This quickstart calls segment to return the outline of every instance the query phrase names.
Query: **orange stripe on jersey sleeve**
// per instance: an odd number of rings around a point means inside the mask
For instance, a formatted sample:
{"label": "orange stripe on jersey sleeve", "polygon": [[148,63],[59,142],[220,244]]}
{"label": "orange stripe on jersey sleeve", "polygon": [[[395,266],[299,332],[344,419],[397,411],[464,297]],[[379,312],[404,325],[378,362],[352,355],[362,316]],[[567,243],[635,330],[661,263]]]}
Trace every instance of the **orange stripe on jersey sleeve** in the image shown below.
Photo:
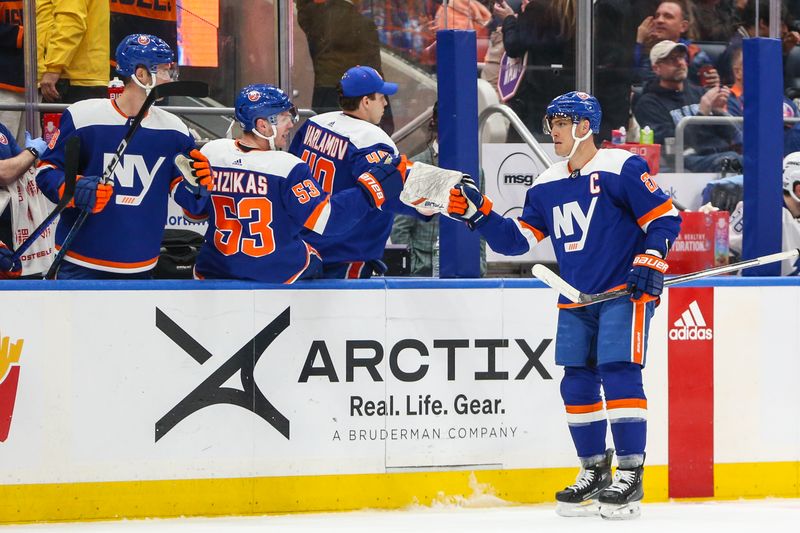
{"label": "orange stripe on jersey sleeve", "polygon": [[527,223],[520,218],[517,218],[519,224],[526,229],[530,230],[534,235],[537,241],[541,242],[545,237],[544,233]]}
{"label": "orange stripe on jersey sleeve", "polygon": [[639,218],[637,222],[640,227],[643,227],[650,222],[663,215],[667,213],[673,209],[672,199],[669,199]]}
{"label": "orange stripe on jersey sleeve", "polygon": [[330,199],[330,195],[324,199],[324,201],[320,202],[307,219],[304,224],[304,227],[308,229],[313,231],[319,218],[324,210],[326,205],[328,205]]}
{"label": "orange stripe on jersey sleeve", "polygon": [[17,49],[21,49],[23,45],[24,32],[24,28],[21,24],[18,28],[18,33],[16,41],[16,47]]}
{"label": "orange stripe on jersey sleeve", "polygon": [[566,412],[570,414],[580,414],[591,413],[603,410],[603,402],[598,402],[590,405],[565,405]]}
{"label": "orange stripe on jersey sleeve", "polygon": [[169,187],[170,191],[174,191],[175,188],[180,182],[183,178],[181,177],[175,177],[170,183]]}
{"label": "orange stripe on jersey sleeve", "polygon": [[606,405],[607,409],[636,408],[647,409],[647,400],[645,399],[631,398],[633,399],[627,399],[607,400]]}

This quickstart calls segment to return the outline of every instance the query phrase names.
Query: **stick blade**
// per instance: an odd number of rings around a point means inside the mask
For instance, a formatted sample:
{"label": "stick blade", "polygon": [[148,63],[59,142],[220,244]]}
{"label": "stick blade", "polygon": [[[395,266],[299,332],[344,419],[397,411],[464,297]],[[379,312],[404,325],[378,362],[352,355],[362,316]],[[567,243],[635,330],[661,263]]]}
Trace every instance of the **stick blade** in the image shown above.
{"label": "stick blade", "polygon": [[569,284],[548,268],[541,264],[536,264],[532,267],[531,271],[533,275],[574,303],[580,303],[580,292]]}
{"label": "stick blade", "polygon": [[155,93],[155,99],[164,98],[174,96],[182,96],[202,98],[209,96],[209,87],[205,82],[195,81],[177,81],[158,85],[151,90]]}

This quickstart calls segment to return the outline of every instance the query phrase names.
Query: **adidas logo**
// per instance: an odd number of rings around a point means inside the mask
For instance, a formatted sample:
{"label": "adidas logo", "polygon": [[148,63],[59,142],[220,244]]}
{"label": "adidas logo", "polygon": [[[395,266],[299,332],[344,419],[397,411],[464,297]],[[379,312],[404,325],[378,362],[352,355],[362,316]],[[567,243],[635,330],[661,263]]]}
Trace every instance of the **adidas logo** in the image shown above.
{"label": "adidas logo", "polygon": [[680,318],[674,322],[673,327],[670,328],[668,334],[670,340],[713,340],[713,332],[711,328],[706,327],[707,325],[699,306],[696,300],[691,302],[686,310],[682,313]]}
{"label": "adidas logo", "polygon": [[243,166],[243,163],[241,158],[235,160],[231,163],[232,165]]}

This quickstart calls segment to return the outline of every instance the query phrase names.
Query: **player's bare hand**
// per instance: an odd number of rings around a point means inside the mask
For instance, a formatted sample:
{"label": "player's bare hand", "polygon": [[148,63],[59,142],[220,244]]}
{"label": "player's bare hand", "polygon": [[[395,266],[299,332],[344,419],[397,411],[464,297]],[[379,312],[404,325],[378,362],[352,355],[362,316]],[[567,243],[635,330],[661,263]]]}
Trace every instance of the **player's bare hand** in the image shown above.
{"label": "player's bare hand", "polygon": [[45,72],[42,76],[40,83],[40,88],[43,100],[47,102],[60,102],[61,97],[56,88],[56,84],[60,78],[60,74],[52,72]]}

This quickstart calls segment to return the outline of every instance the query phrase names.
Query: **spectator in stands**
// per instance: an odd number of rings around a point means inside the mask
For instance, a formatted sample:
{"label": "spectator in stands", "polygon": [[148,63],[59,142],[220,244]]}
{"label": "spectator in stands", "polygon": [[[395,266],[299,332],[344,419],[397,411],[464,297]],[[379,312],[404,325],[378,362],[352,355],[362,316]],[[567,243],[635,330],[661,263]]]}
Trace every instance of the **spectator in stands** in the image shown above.
{"label": "spectator in stands", "polygon": [[487,81],[496,87],[499,75],[500,66],[500,62],[505,50],[503,44],[502,23],[506,16],[521,12],[522,0],[509,0],[508,2],[494,3],[491,5],[493,16],[488,28],[490,32],[488,48],[484,60],[484,66],[481,72],[481,78]]}
{"label": "spectator in stands", "polygon": [[691,9],[691,18],[694,24],[692,39],[700,41],[728,42],[736,30],[738,18],[735,2],[731,0],[694,0]]}
{"label": "spectator in stands", "polygon": [[[382,74],[380,50],[377,28],[372,19],[363,15],[352,0],[296,0],[298,16],[298,23],[305,33],[314,71],[314,85],[311,107],[319,114],[339,110],[337,85],[345,71],[354,65],[370,66]],[[394,123],[390,106],[387,99],[387,107],[379,126],[390,135],[394,130]]]}
{"label": "spectator in stands", "polygon": [[[743,116],[744,106],[743,61],[742,46],[732,49],[732,60],[731,69],[733,73],[734,81],[728,101],[728,111],[733,116]],[[800,150],[800,123],[794,124],[784,124],[784,156]],[[783,100],[783,118],[795,118],[800,117],[800,112],[794,103],[784,95]],[[741,145],[743,140],[743,127],[739,126],[735,144]]]}
{"label": "spectator in stands", "polygon": [[[33,139],[25,132],[26,141],[24,149],[19,146],[10,130],[0,123],[0,242],[6,243],[10,249],[15,249],[29,237],[33,231],[49,214],[50,206],[36,185],[32,167],[39,157],[48,148],[42,138]],[[22,275],[41,278],[42,273],[47,270],[51,262],[54,243],[52,233],[47,233],[35,241],[22,258]],[[0,273],[0,280],[4,275]]]}
{"label": "spectator in stands", "polygon": [[[576,0],[531,0],[523,5],[522,12],[517,16],[509,13],[503,21],[503,42],[507,56],[522,59],[527,53],[527,67],[518,91],[507,103],[512,108],[535,137],[549,143],[551,138],[543,133],[541,110],[546,108],[554,97],[575,89],[575,44]],[[508,142],[520,142],[520,138],[512,127],[508,136]]]}
{"label": "spectator in stands", "polygon": [[436,14],[436,24],[438,29],[468,29],[475,30],[478,38],[488,38],[489,33],[488,26],[492,19],[491,12],[480,2],[476,0],[451,0],[447,5],[447,10],[443,4],[438,8]]}
{"label": "spectator in stands", "polygon": [[685,37],[690,28],[689,12],[683,0],[662,0],[658,6],[653,16],[646,17],[638,27],[634,52],[635,82],[640,83],[645,83],[655,78],[648,52],[655,44],[664,40],[668,40],[682,43],[686,47],[688,54],[689,78],[693,83],[705,86],[712,86],[718,84],[719,79],[711,58],[695,44]]}
{"label": "spectator in stands", "polygon": [[[727,115],[727,105],[730,89],[724,86],[713,86],[704,93],[701,88],[687,81],[688,61],[688,48],[682,43],[665,40],[656,44],[650,51],[650,59],[656,78],[647,84],[634,109],[635,117],[641,127],[650,126],[654,131],[655,143],[663,144],[666,137],[674,137],[676,126],[683,117],[696,116]],[[687,148],[685,155],[686,169],[695,172],[719,172],[725,159],[736,159],[741,163],[741,156],[732,150],[731,146],[737,132],[734,126],[702,126],[692,126],[686,130]]]}
{"label": "spectator in stands", "polygon": [[[730,84],[734,82],[731,69],[732,61],[731,57],[735,48],[740,47],[743,39],[755,37],[769,37],[770,0],[758,0],[758,25],[755,21],[756,15],[756,0],[748,0],[740,12],[740,25],[732,38],[728,47],[718,60],[718,69],[723,83]],[[780,31],[782,42],[782,48],[784,71],[784,79],[788,78],[786,70],[787,58],[792,50],[800,41],[800,32],[794,30],[794,21],[787,8],[783,6],[781,10],[781,18]]]}
{"label": "spectator in stands", "polygon": [[[22,2],[0,2],[0,57],[0,104],[24,103],[24,68],[22,10]],[[4,124],[16,140],[20,140],[24,131],[23,113],[19,111],[0,110],[0,123]]]}
{"label": "spectator in stands", "polygon": [[106,97],[109,78],[109,2],[105,0],[36,0],[36,12],[39,86],[44,102],[55,102],[74,103],[81,100]]}

